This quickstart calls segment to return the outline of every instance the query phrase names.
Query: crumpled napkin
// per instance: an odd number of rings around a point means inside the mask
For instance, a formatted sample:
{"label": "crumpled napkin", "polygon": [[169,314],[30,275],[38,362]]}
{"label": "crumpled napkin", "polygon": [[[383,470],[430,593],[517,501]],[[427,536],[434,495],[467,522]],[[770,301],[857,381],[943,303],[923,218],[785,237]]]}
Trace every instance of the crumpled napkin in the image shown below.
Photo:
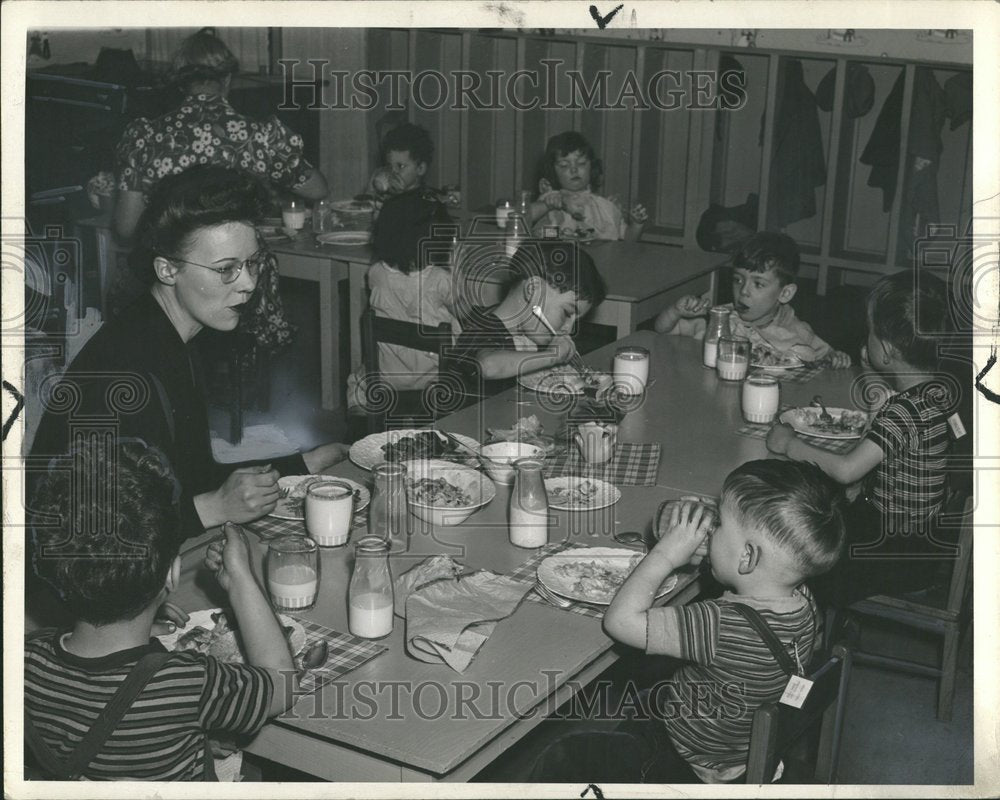
{"label": "crumpled napkin", "polygon": [[[463,577],[439,577],[411,589],[403,601],[405,607],[407,652],[415,658],[430,663],[443,662],[458,672],[464,672],[492,633],[498,622],[511,614],[531,588],[530,584],[486,571],[480,571]],[[400,583],[408,574],[397,580],[397,588]]]}

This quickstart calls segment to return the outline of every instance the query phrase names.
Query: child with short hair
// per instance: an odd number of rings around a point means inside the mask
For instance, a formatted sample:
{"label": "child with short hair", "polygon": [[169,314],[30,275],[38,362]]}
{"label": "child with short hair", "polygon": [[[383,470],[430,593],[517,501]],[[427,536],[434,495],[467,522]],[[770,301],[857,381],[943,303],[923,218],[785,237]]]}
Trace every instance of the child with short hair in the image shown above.
{"label": "child with short hair", "polygon": [[861,354],[868,367],[888,382],[894,393],[875,415],[863,439],[849,452],[840,454],[817,448],[799,439],[788,424],[775,424],[767,436],[768,449],[794,460],[813,462],[843,486],[862,481],[860,493],[849,508],[849,541],[856,556],[868,549],[868,557],[849,557],[814,587],[820,599],[840,607],[872,594],[928,587],[947,550],[934,540],[935,520],[945,500],[947,458],[951,442],[949,428],[959,403],[938,368],[937,345],[933,333],[947,329],[947,301],[945,284],[930,273],[907,270],[882,278],[873,288],[867,300],[868,340]]}
{"label": "child with short hair", "polygon": [[636,204],[630,211],[627,225],[620,205],[593,192],[602,185],[603,165],[590,143],[577,131],[566,131],[549,139],[543,159],[539,184],[539,198],[529,208],[529,221],[536,236],[541,237],[544,226],[557,226],[564,238],[570,238],[638,241],[649,214],[642,204]]}
{"label": "child with short hair", "polygon": [[[796,278],[801,264],[796,243],[785,234],[765,231],[754,234],[739,247],[733,258],[733,303],[725,306],[735,312],[730,315],[731,335],[749,338],[755,354],[770,353],[777,355],[794,354],[807,364],[828,358],[834,369],[850,366],[851,360],[848,354],[835,350],[815,333],[807,323],[798,319],[790,304],[797,291]],[[711,306],[710,298],[685,295],[659,314],[654,323],[657,332],[703,339],[707,328],[706,313]]]}
{"label": "child with short hair", "polygon": [[[590,255],[575,243],[558,241],[533,241],[521,246],[512,259],[513,278],[508,282],[503,301],[492,307],[475,306],[457,309],[462,331],[456,342],[450,368],[462,382],[466,396],[488,396],[513,386],[518,375],[566,363],[576,354],[576,348],[570,337],[574,324],[605,298],[605,284]],[[558,333],[554,336],[531,311],[538,304],[547,321]]]}
{"label": "child with short hair", "polygon": [[[207,733],[252,734],[269,719],[290,707],[297,678],[283,630],[255,578],[243,532],[236,526],[226,526],[226,539],[210,544],[204,561],[229,597],[246,651],[247,664],[223,663],[210,656],[188,651],[168,654],[152,633],[167,633],[186,624],[188,615],[166,600],[180,582],[178,486],[162,453],[137,440],[112,445],[87,445],[56,461],[34,495],[32,531],[35,569],[52,584],[75,621],[70,631],[45,629],[28,636],[24,654],[26,739],[42,765],[69,761],[85,735],[109,712],[109,702],[138,664],[143,670],[152,659],[158,667],[129,705],[123,717],[81,768],[81,777],[92,780],[215,780]],[[164,615],[170,624],[155,622]]]}
{"label": "child with short hair", "polygon": [[[688,501],[672,506],[657,544],[628,577],[604,616],[604,628],[611,638],[653,654],[684,660],[668,681],[653,687],[651,701],[664,700],[663,689],[671,688],[671,712],[647,722],[638,746],[646,748],[657,782],[735,782],[745,771],[753,714],[760,705],[779,700],[793,672],[807,670],[821,641],[818,611],[804,581],[833,567],[845,538],[841,490],[815,466],[785,461],[763,460],[744,463],[726,478],[721,492],[717,529],[710,533],[713,516],[702,504]],[[653,600],[664,578],[686,564],[700,562],[707,555],[713,576],[728,590],[719,598],[674,606],[653,607]],[[779,643],[773,652],[750,618],[768,627]],[[630,721],[621,730],[636,730]]]}
{"label": "child with short hair", "polygon": [[[445,323],[453,324],[453,275],[446,257],[451,253],[451,238],[446,232],[453,222],[442,204],[422,197],[419,192],[407,192],[387,200],[373,228],[373,262],[367,273],[370,307],[381,317],[417,323],[430,329]],[[437,354],[393,344],[379,343],[379,378],[399,390],[422,390],[437,378],[439,369]],[[352,405],[363,406],[364,376],[357,373],[349,376],[348,393]]]}

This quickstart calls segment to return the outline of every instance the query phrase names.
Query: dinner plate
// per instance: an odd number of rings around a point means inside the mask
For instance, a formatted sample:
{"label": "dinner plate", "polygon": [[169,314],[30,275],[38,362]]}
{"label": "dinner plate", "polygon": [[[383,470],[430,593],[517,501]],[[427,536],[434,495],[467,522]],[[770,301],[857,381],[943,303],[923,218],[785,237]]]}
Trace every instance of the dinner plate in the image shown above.
{"label": "dinner plate", "polygon": [[789,352],[781,355],[782,363],[771,365],[764,364],[759,361],[754,361],[754,355],[751,355],[751,360],[750,367],[756,369],[768,371],[781,371],[801,368],[806,364],[800,357],[793,353]]}
{"label": "dinner plate", "polygon": [[[180,637],[198,627],[211,631],[215,628],[215,622],[212,618],[212,615],[224,610],[220,608],[209,608],[190,612],[188,624],[183,628],[179,628],[172,633],[157,637],[168,651],[174,650]],[[282,627],[288,627],[292,629],[288,636],[290,647],[294,656],[299,655],[306,646],[307,637],[304,627],[296,620],[279,612],[278,617]],[[234,636],[231,631],[227,636]]]}
{"label": "dinner plate", "polygon": [[[574,511],[585,511],[601,509],[615,504],[621,499],[621,492],[617,487],[603,480],[573,476],[563,476],[544,480],[544,482],[550,508],[554,509]],[[587,499],[581,500],[581,492]]]}
{"label": "dinner plate", "polygon": [[821,438],[844,440],[860,438],[863,434],[868,421],[868,415],[862,411],[827,406],[827,410],[834,420],[839,422],[843,414],[849,414],[855,423],[850,431],[837,432],[827,431],[815,427],[822,412],[819,408],[810,406],[790,409],[782,413],[779,417],[780,422],[788,424],[798,432],[806,435]]}
{"label": "dinner plate", "polygon": [[[542,560],[537,569],[537,579],[547,589],[562,597],[595,605],[608,605],[623,582],[643,557],[641,553],[629,548],[594,547],[590,548],[575,548],[554,554]],[[588,565],[593,565],[592,571],[600,576],[602,570],[606,570],[607,580],[594,580],[592,584],[580,583],[579,573],[574,574],[573,569],[586,569]],[[660,585],[655,597],[661,597],[673,590],[677,583],[677,575],[671,574]]]}
{"label": "dinner plate", "polygon": [[279,241],[289,238],[283,227],[280,225],[259,225],[256,229],[260,236],[266,241]]}
{"label": "dinner plate", "polygon": [[345,200],[333,201],[330,205],[334,211],[342,213],[353,213],[357,214],[366,213],[371,213],[374,209],[374,203],[369,200],[362,201],[351,199],[343,199]]}
{"label": "dinner plate", "polygon": [[367,231],[336,231],[317,235],[316,240],[321,244],[325,244],[345,246],[361,246],[370,243],[371,234]]}
{"label": "dinner plate", "polygon": [[348,484],[355,489],[357,496],[354,513],[358,513],[367,507],[370,501],[370,491],[362,485],[346,478],[324,475],[298,475],[296,476],[283,476],[278,478],[279,487],[283,489],[288,488],[289,494],[279,500],[275,508],[268,516],[288,520],[304,520],[304,499],[309,485],[321,480],[335,480]]}
{"label": "dinner plate", "polygon": [[[365,437],[351,445],[349,452],[349,457],[352,462],[363,469],[369,470],[376,465],[386,460],[382,447],[390,441],[390,435],[394,441],[418,433],[424,433],[432,430],[428,428],[421,429],[402,429],[376,433]],[[436,458],[462,464],[467,464],[469,459],[478,464],[474,456],[469,453],[467,459],[459,450],[456,457],[449,457],[433,456]],[[459,434],[453,434],[456,439],[478,451],[480,445],[475,439]]]}
{"label": "dinner plate", "polygon": [[[525,388],[544,394],[561,395],[583,395],[586,384],[580,373],[573,367],[566,365],[562,365],[517,376],[518,383]],[[611,374],[595,372],[594,376],[602,381],[612,378]]]}

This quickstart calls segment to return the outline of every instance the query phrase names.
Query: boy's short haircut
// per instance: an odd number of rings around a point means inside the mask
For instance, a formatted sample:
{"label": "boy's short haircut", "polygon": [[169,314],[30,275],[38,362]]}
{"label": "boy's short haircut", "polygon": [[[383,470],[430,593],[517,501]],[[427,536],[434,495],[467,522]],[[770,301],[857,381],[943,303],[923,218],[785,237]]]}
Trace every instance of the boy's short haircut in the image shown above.
{"label": "boy's short haircut", "polygon": [[842,489],[817,466],[810,463],[771,459],[746,462],[728,475],[722,488],[722,501],[732,501],[742,522],[762,531],[794,558],[800,568],[803,579],[822,574],[834,566],[841,554],[845,539],[844,509],[846,501]]}
{"label": "boy's short haircut", "polygon": [[434,154],[434,145],[429,133],[426,129],[421,126],[407,122],[389,131],[383,140],[382,153],[383,163],[387,159],[389,152],[408,152],[415,163],[430,165]]}
{"label": "boy's short haircut", "polygon": [[771,269],[775,272],[782,286],[795,282],[800,268],[800,259],[798,247],[793,239],[785,234],[768,231],[760,231],[748,238],[735,253],[732,264],[733,268],[745,269],[751,272],[765,272]]}
{"label": "boy's short haircut", "polygon": [[606,285],[589,253],[577,243],[569,241],[555,241],[535,240],[521,245],[512,258],[514,278],[508,286],[508,290],[521,281],[534,276],[542,277],[549,286],[560,292],[575,291],[578,300],[589,302],[592,307],[602,302],[606,295]]}
{"label": "boy's short haircut", "polygon": [[32,559],[35,572],[52,586],[75,619],[98,625],[133,619],[153,602],[160,593],[180,545],[179,487],[163,454],[138,439],[109,445],[88,443],[53,461],[47,474],[41,478],[32,503]]}
{"label": "boy's short haircut", "polygon": [[920,369],[936,369],[938,364],[937,341],[932,334],[947,331],[949,327],[947,289],[943,281],[928,271],[905,270],[884,277],[875,284],[866,300],[869,325],[878,338],[894,346],[907,364]]}

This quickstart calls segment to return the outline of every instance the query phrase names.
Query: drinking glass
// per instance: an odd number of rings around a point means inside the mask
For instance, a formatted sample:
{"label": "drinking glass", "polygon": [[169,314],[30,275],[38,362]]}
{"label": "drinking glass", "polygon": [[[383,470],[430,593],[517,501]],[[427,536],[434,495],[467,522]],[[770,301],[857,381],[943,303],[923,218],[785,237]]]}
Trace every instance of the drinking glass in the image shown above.
{"label": "drinking glass", "polygon": [[642,394],[645,389],[648,378],[649,368],[649,349],[642,347],[631,346],[618,348],[614,360],[614,382],[616,390],[625,394],[634,395]]}
{"label": "drinking glass", "polygon": [[347,543],[350,531],[355,499],[354,489],[350,484],[334,480],[323,480],[312,483],[307,490],[304,506],[305,525],[308,533],[320,546],[327,547],[341,546]]}
{"label": "drinking glass", "polygon": [[296,534],[277,538],[269,542],[266,567],[268,588],[274,607],[282,611],[303,610],[314,606],[318,592],[319,576],[318,543],[307,537]]}
{"label": "drinking glass", "polygon": [[282,210],[283,227],[297,232],[303,228],[305,224],[306,212],[304,204],[302,201],[293,200],[288,202]]}
{"label": "drinking glass", "polygon": [[724,337],[719,340],[717,361],[716,365],[719,377],[724,380],[731,381],[740,381],[746,376],[749,366],[751,348],[749,340],[741,337]]}
{"label": "drinking glass", "polygon": [[746,379],[743,385],[741,406],[744,418],[747,422],[762,424],[770,423],[777,414],[780,403],[780,390],[778,380],[772,376],[762,375],[752,375]]}

